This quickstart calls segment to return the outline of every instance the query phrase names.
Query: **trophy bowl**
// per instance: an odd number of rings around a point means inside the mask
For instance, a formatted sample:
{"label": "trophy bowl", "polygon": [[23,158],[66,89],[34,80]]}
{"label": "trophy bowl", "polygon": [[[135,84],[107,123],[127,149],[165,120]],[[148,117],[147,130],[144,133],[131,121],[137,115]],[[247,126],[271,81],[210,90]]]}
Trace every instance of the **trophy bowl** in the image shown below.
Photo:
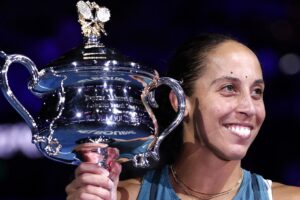
{"label": "trophy bowl", "polygon": [[[149,158],[159,160],[159,147],[164,138],[180,123],[183,118],[185,106],[185,98],[184,93],[178,81],[167,77],[160,77],[156,71],[131,60],[112,49],[106,47],[100,40],[100,34],[107,34],[104,30],[104,22],[108,21],[110,14],[108,9],[99,6],[95,3],[79,1],[77,5],[82,31],[85,37],[84,44],[70,51],[38,71],[34,63],[26,56],[15,54],[7,55],[2,51],[0,57],[5,60],[1,70],[0,84],[2,92],[8,101],[23,118],[31,129],[34,143],[42,154],[49,158],[59,162],[76,165],[84,161],[80,155],[81,147],[91,146],[91,150],[104,154],[103,148],[110,147],[118,148],[120,153],[119,162],[125,162],[132,161],[135,167],[149,167]],[[10,65],[14,63],[20,63],[26,67],[31,75],[28,85],[29,90],[36,96],[42,99],[43,104],[38,116],[34,119],[24,106],[16,98],[9,86],[7,75]],[[178,106],[176,117],[168,127],[160,131],[154,114],[151,108],[158,108],[155,98],[155,89],[162,85],[166,85],[172,89],[177,96]]]}

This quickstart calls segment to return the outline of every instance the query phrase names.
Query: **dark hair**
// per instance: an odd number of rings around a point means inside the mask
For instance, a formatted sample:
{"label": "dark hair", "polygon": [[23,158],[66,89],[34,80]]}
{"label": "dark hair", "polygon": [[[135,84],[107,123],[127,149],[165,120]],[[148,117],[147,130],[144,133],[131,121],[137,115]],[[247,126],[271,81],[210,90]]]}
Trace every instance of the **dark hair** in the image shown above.
{"label": "dark hair", "polygon": [[[206,65],[206,59],[207,55],[219,45],[227,41],[238,41],[229,36],[220,34],[210,33],[202,34],[189,39],[180,46],[174,54],[170,62],[167,76],[175,79],[181,82],[181,85],[185,93],[185,95],[190,96],[194,93],[194,83],[203,73],[205,69]],[[169,163],[169,164],[174,162],[182,146],[183,142],[182,124],[180,124],[165,140],[161,148],[161,155],[163,155],[163,163]],[[169,120],[173,120],[174,113],[172,107],[164,107],[167,109],[164,114],[170,115]],[[169,124],[169,121],[164,120],[164,124]],[[165,92],[166,94],[169,92]]]}
{"label": "dark hair", "polygon": [[173,78],[182,82],[182,86],[185,93],[188,96],[192,95],[193,91],[193,86],[194,82],[202,75],[206,65],[206,57],[208,53],[216,48],[220,44],[227,41],[231,40],[236,41],[236,40],[229,36],[220,34],[210,33],[198,35],[197,36],[189,39],[185,42],[178,48],[170,62],[169,67],[168,76]]}

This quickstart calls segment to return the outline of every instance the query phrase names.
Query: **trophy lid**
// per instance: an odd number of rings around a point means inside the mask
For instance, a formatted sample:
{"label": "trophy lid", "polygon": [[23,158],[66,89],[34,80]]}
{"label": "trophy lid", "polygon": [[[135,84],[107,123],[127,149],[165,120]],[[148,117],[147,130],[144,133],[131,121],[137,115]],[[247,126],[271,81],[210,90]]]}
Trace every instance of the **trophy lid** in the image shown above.
{"label": "trophy lid", "polygon": [[119,53],[115,49],[107,48],[100,40],[102,34],[107,36],[107,34],[104,28],[104,23],[110,20],[110,10],[104,7],[101,7],[94,2],[85,1],[79,1],[77,4],[77,9],[79,16],[79,22],[81,25],[82,33],[84,36],[84,44],[71,50],[47,65],[40,71],[40,79],[36,85],[32,85],[31,88],[34,93],[42,95],[58,88],[61,86],[60,80],[65,79],[64,85],[73,85],[78,82],[82,82],[82,79],[93,74],[119,72],[130,73],[134,73],[134,74],[148,77],[152,79],[155,75],[155,71],[140,64]]}

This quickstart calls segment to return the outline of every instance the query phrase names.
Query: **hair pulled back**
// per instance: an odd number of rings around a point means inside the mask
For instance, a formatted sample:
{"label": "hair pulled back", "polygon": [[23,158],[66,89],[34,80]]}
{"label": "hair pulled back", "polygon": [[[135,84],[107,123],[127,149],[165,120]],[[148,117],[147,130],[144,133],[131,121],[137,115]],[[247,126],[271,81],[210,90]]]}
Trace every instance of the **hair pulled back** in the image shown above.
{"label": "hair pulled back", "polygon": [[224,35],[220,34],[210,33],[198,35],[195,37],[191,38],[182,44],[177,50],[173,56],[169,65],[168,76],[180,81],[181,81],[181,85],[184,91],[187,96],[191,96],[193,92],[194,86],[193,88],[194,83],[203,73],[205,69],[206,65],[206,61],[207,55],[219,45],[224,42],[231,40],[236,41],[229,36]]}

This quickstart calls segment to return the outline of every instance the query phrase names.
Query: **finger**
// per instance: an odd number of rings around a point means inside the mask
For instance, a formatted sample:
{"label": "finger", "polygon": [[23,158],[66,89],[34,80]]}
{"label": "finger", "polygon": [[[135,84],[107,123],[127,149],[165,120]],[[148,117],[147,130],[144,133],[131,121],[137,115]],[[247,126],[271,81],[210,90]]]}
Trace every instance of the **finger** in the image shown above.
{"label": "finger", "polygon": [[105,169],[100,167],[97,165],[93,163],[84,163],[86,162],[82,163],[76,168],[75,173],[75,177],[77,177],[84,173],[90,173],[95,174],[104,175],[108,176],[109,173],[108,170]]}
{"label": "finger", "polygon": [[67,194],[71,194],[75,191],[77,190],[78,186],[77,187],[76,182],[74,179],[72,182],[65,187],[65,191]]}
{"label": "finger", "polygon": [[105,156],[104,155],[100,153],[95,150],[96,151],[87,151],[82,153],[82,155],[84,162],[93,163],[98,163],[104,160],[105,160]]}
{"label": "finger", "polygon": [[101,187],[97,187],[92,185],[87,185],[83,187],[82,187],[77,191],[80,195],[84,194],[88,194],[96,196],[99,198],[104,199],[111,199],[112,194],[111,191]]}
{"label": "finger", "polygon": [[101,163],[105,165],[103,166],[109,166],[109,163],[115,160],[119,157],[119,152],[117,148],[107,147],[103,148],[97,148],[86,151],[82,153],[82,156],[85,162],[94,163]]}
{"label": "finger", "polygon": [[115,183],[118,181],[119,181],[119,177],[122,170],[122,167],[120,163],[116,162],[111,162],[110,165],[110,174],[109,176],[111,180]]}
{"label": "finger", "polygon": [[66,200],[103,200],[103,199],[93,194],[85,193],[77,193],[79,192],[72,194],[67,196]]}
{"label": "finger", "polygon": [[[87,193],[95,195],[101,197],[101,199],[110,199],[112,188],[116,188],[110,178],[106,176],[84,173],[71,182],[65,189],[66,192],[70,200],[71,199],[78,199],[77,197],[80,196],[85,195],[85,193]],[[75,196],[76,196],[76,198],[71,198]]]}
{"label": "finger", "polygon": [[119,150],[116,148],[108,147],[108,151],[107,149],[109,157],[109,158],[113,159],[117,159],[119,156]]}
{"label": "finger", "polygon": [[116,161],[119,157],[119,150],[116,148],[110,148],[109,146],[108,151],[108,157],[106,161],[106,165],[108,166],[108,171],[111,172],[111,164],[112,162],[116,162]]}
{"label": "finger", "polygon": [[99,187],[102,187],[106,189],[112,189],[114,184],[112,180],[107,176],[106,175],[102,175],[87,173],[83,173],[75,179],[74,187],[82,187],[87,185],[91,185]]}

